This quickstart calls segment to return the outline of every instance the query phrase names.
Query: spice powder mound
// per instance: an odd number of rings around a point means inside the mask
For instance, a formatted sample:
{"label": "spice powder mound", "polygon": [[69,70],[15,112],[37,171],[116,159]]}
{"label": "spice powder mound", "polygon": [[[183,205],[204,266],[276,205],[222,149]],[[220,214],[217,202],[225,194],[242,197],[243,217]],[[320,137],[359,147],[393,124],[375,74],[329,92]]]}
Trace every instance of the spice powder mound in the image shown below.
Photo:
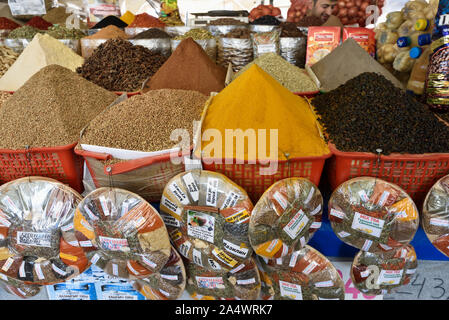
{"label": "spice powder mound", "polygon": [[68,69],[57,65],[51,65],[43,68],[34,75],[5,102],[0,110],[0,149],[23,149],[27,146],[34,147],[47,147],[62,146],[74,143],[78,140],[79,133],[95,116],[116,99],[116,95],[80,77]]}
{"label": "spice powder mound", "polygon": [[185,90],[162,89],[151,91],[142,95],[137,95],[109,108],[93,120],[84,132],[81,143],[116,148],[149,152],[170,149],[178,144],[170,140],[170,136],[173,130],[180,128],[188,130],[191,138],[193,131],[193,120],[199,120],[204,106],[208,97],[198,92]]}

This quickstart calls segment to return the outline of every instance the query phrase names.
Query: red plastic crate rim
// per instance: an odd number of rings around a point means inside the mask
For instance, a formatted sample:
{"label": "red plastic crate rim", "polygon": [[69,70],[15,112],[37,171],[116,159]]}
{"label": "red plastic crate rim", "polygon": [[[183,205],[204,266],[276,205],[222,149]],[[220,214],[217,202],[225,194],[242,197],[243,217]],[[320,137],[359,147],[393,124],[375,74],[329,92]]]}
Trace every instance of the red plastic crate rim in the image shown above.
{"label": "red plastic crate rim", "polygon": [[11,149],[0,149],[0,182],[8,182],[23,177],[36,175],[55,179],[61,182],[69,185],[78,192],[82,192],[82,159],[74,153],[74,149],[77,143],[64,146],[34,148],[13,150]]}

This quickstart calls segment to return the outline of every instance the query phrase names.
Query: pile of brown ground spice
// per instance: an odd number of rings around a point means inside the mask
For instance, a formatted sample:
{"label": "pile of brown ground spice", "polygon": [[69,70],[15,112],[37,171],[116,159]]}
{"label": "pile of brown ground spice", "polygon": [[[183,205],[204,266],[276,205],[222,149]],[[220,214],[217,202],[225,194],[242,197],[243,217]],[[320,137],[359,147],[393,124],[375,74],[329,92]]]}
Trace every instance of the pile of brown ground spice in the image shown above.
{"label": "pile of brown ground spice", "polygon": [[108,27],[103,28],[96,33],[92,35],[82,38],[85,39],[115,39],[117,38],[126,39],[129,37],[128,36],[124,31],[117,27],[113,25],[106,26]]}
{"label": "pile of brown ground spice", "polygon": [[175,89],[193,90],[208,95],[212,92],[219,92],[225,87],[226,69],[215,64],[209,57],[202,47],[195,42],[192,38],[187,38],[180,43],[170,57],[154,75],[143,90],[144,91],[168,88]]}
{"label": "pile of brown ground spice", "polygon": [[95,145],[116,148],[149,152],[170,149],[179,144],[170,140],[171,131],[179,128],[188,130],[191,138],[193,137],[193,121],[200,119],[203,108],[208,97],[198,92],[183,90],[161,89],[163,90],[154,90],[142,95],[137,95],[109,108],[93,120],[86,129],[80,141],[81,144]]}
{"label": "pile of brown ground spice", "polygon": [[5,102],[0,109],[0,149],[23,149],[27,146],[34,147],[49,147],[62,146],[74,143],[78,140],[80,131],[95,117],[118,97],[114,94],[84,79],[68,69],[57,65],[51,65],[43,68],[34,75]]}

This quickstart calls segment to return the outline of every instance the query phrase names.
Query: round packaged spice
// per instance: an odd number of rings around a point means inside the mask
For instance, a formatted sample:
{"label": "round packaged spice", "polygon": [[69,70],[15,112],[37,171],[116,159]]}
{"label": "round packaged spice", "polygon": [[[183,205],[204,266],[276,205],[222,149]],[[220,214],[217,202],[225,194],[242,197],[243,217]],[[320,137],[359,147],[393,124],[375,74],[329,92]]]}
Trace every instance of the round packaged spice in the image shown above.
{"label": "round packaged spice", "polygon": [[88,194],[79,204],[75,214],[74,225],[77,236],[84,239],[80,243],[88,251],[87,255],[91,262],[102,268],[108,275],[126,279],[143,278],[162,269],[169,259],[171,247],[166,227],[158,212],[151,205],[138,195],[122,189],[114,188],[99,188]]}
{"label": "round packaged spice", "polygon": [[161,214],[166,224],[172,241],[180,253],[189,260],[206,269],[215,271],[224,270],[228,271],[235,268],[240,264],[251,257],[252,251],[248,236],[248,226],[253,205],[247,194],[243,189],[221,174],[208,171],[196,169],[179,174],[170,180],[164,189],[160,206]]}
{"label": "round packaged spice", "polygon": [[330,199],[328,207],[331,226],[340,240],[352,246],[365,251],[374,252],[382,252],[405,245],[411,242],[419,226],[419,217],[416,205],[407,193],[398,186],[380,179],[369,177],[361,177],[344,182],[334,191]]}
{"label": "round packaged spice", "polygon": [[429,191],[424,201],[422,213],[422,226],[428,238],[435,247],[441,252],[447,256],[449,256],[449,174],[435,183]]}
{"label": "round packaged spice", "polygon": [[262,299],[267,300],[327,300],[331,299],[338,300],[345,300],[345,289],[343,280],[336,269],[328,259],[315,249],[308,245],[290,255],[276,259],[268,259],[260,257],[257,259],[262,281]]}
{"label": "round packaged spice", "polygon": [[0,187],[0,230],[2,236],[0,252],[0,272],[10,278],[22,281],[26,284],[46,285],[62,282],[70,279],[85,271],[90,264],[74,230],[74,214],[81,197],[76,191],[55,180],[39,177],[26,177],[9,182]]}
{"label": "round packaged spice", "polygon": [[1,282],[1,287],[7,292],[17,297],[24,299],[29,298],[35,296],[40,293],[41,286],[37,285],[27,285],[23,283],[17,284],[18,285],[13,285]]}
{"label": "round packaged spice", "polygon": [[146,278],[133,281],[133,287],[148,299],[153,300],[176,300],[182,295],[185,289],[186,281],[186,271],[181,257],[174,247],[172,247],[170,257],[168,261],[162,269],[157,273],[152,274]]}
{"label": "round packaged spice", "polygon": [[249,227],[249,236],[251,244],[255,252],[259,255],[269,259],[278,258],[288,255],[304,247],[321,225],[323,204],[323,198],[318,188],[311,182],[304,178],[289,178],[277,182],[267,189],[254,207],[250,220]]}
{"label": "round packaged spice", "polygon": [[187,279],[186,290],[193,299],[198,300],[255,300],[259,299],[261,286],[260,276],[254,259],[252,258],[231,271],[210,271],[200,267],[193,263],[186,263]]}
{"label": "round packaged spice", "polygon": [[414,249],[411,244],[382,253],[373,253],[364,251],[360,251],[355,257],[351,267],[351,278],[356,288],[364,294],[373,295],[377,295],[391,293],[394,289],[409,283],[413,274],[415,273],[417,266],[417,257]]}

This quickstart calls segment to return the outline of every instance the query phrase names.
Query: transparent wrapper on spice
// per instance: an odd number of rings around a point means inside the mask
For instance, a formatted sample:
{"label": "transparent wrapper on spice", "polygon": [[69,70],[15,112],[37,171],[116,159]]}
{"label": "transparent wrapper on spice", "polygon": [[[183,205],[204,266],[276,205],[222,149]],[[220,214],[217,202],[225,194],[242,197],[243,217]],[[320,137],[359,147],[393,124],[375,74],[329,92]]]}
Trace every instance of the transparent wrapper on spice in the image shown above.
{"label": "transparent wrapper on spice", "polygon": [[288,62],[301,68],[304,68],[305,64],[307,45],[307,37],[280,37],[280,55]]}
{"label": "transparent wrapper on spice", "polygon": [[412,276],[416,271],[418,262],[414,248],[410,245],[406,245],[383,253],[372,253],[364,251],[360,251],[355,257],[351,267],[350,275],[355,287],[361,292],[368,295],[379,295],[393,292],[396,288],[409,284]]}
{"label": "transparent wrapper on spice", "polygon": [[166,38],[167,39],[159,38],[156,38],[152,39],[137,39],[127,40],[130,42],[134,45],[139,45],[144,47],[152,51],[152,52],[160,54],[165,56],[168,57],[170,56],[172,51],[171,48],[171,43],[170,39]]}
{"label": "transparent wrapper on spice", "polygon": [[207,26],[207,29],[213,36],[218,37],[222,37],[229,33],[230,32],[237,29],[248,29],[248,26],[244,25],[211,25]]}
{"label": "transparent wrapper on spice", "polygon": [[428,238],[437,249],[445,255],[449,257],[449,174],[436,182],[429,191],[424,201],[422,213],[422,226]]}
{"label": "transparent wrapper on spice", "polygon": [[152,274],[146,278],[133,281],[133,287],[148,299],[153,300],[174,300],[179,299],[185,290],[186,282],[186,271],[181,257],[177,251],[172,246],[170,257],[165,266],[157,273]]}
{"label": "transparent wrapper on spice", "polygon": [[[206,53],[211,59],[215,63],[217,59],[217,43],[216,39],[203,39],[201,40],[193,40],[204,49]],[[171,42],[171,50],[173,53],[177,47],[183,40],[176,40],[172,39]]]}
{"label": "transparent wrapper on spice", "polygon": [[238,72],[242,68],[253,60],[253,48],[251,39],[227,38],[219,38],[218,41],[217,64],[224,67],[228,67],[229,63],[231,63],[234,72]]}
{"label": "transparent wrapper on spice", "polygon": [[275,183],[267,190],[263,194],[255,206],[250,219],[249,228],[249,236],[252,247],[257,255],[270,259],[280,258],[293,253],[304,247],[313,236],[316,231],[321,227],[323,204],[323,198],[318,188],[311,182],[304,178],[288,178]]}
{"label": "transparent wrapper on spice", "polygon": [[0,29],[0,41],[3,41],[3,39],[7,38],[8,34],[13,30],[7,29]]}
{"label": "transparent wrapper on spice", "polygon": [[14,296],[24,299],[36,296],[38,294],[39,294],[42,287],[38,285],[27,285],[23,283],[18,281],[14,284],[9,283],[9,281],[4,281],[3,278],[4,277],[10,278],[2,274],[2,280],[0,280],[0,287],[8,293]]}
{"label": "transparent wrapper on spice", "polygon": [[115,16],[120,17],[120,7],[119,0],[84,0],[84,5],[86,9],[88,16],[88,24],[90,28],[103,19],[108,16]]}
{"label": "transparent wrapper on spice", "polygon": [[75,214],[74,227],[77,235],[84,239],[80,243],[88,252],[88,257],[92,263],[103,269],[108,275],[126,279],[144,278],[161,270],[169,259],[171,248],[167,230],[158,212],[151,205],[138,195],[122,189],[114,188],[99,188],[88,194],[78,206]]}
{"label": "transparent wrapper on spice", "polygon": [[0,206],[1,212],[0,219],[1,225],[0,272],[13,279],[19,280],[26,284],[45,285],[59,283],[71,279],[86,270],[90,264],[86,256],[86,252],[79,241],[83,239],[78,237],[74,229],[74,214],[81,197],[77,192],[55,180],[39,177],[28,177],[12,181],[0,187]]}
{"label": "transparent wrapper on spice", "polygon": [[380,179],[369,177],[361,177],[344,182],[333,192],[328,205],[330,222],[335,233],[340,240],[352,246],[362,250],[374,253],[388,251],[407,244],[411,242],[419,226],[419,217],[416,205],[407,193],[398,186]]}
{"label": "transparent wrapper on spice", "polygon": [[177,36],[181,36],[183,35],[195,27],[185,26],[166,26],[164,30],[166,32],[170,35],[171,38],[173,38]]}
{"label": "transparent wrapper on spice", "polygon": [[269,259],[258,257],[257,261],[262,281],[262,299],[267,300],[345,300],[345,288],[343,280],[336,269],[328,259],[315,249],[307,245],[302,249],[282,258],[274,259]]}
{"label": "transparent wrapper on spice", "polygon": [[80,40],[81,52],[81,56],[85,59],[89,58],[98,47],[102,44],[108,41],[110,39],[87,39],[85,38]]}
{"label": "transparent wrapper on spice", "polygon": [[341,27],[309,27],[307,35],[308,37],[307,44],[306,61],[306,65],[311,66],[318,62],[330,53],[336,48],[340,45],[341,31]]}
{"label": "transparent wrapper on spice", "polygon": [[230,270],[235,268],[251,257],[252,251],[248,236],[248,230],[249,220],[253,206],[250,199],[243,189],[221,174],[208,171],[195,169],[178,175],[171,179],[164,190],[160,205],[161,214],[167,227],[173,244],[184,257],[204,268],[210,270]]}
{"label": "transparent wrapper on spice", "polygon": [[2,44],[10,48],[16,52],[17,53],[22,53],[25,48],[29,45],[32,40],[33,39],[15,39],[7,38],[2,41]]}
{"label": "transparent wrapper on spice", "polygon": [[166,29],[162,27],[144,27],[146,28],[138,27],[133,28],[127,27],[125,28],[124,29],[125,33],[127,34],[130,39],[134,37],[140,33],[146,31],[150,29],[159,29],[164,31]]}
{"label": "transparent wrapper on spice", "polygon": [[216,271],[210,271],[200,267],[193,263],[186,263],[187,278],[186,290],[193,299],[198,300],[258,300],[260,296],[261,285],[261,281],[255,260],[252,258],[233,270],[227,271],[222,270]]}
{"label": "transparent wrapper on spice", "polygon": [[279,29],[279,26],[275,25],[249,25],[249,28],[252,33],[260,33],[271,32],[276,30]]}
{"label": "transparent wrapper on spice", "polygon": [[269,32],[253,33],[251,35],[253,46],[254,57],[255,59],[261,55],[268,53],[273,53],[280,54],[280,34],[281,32],[279,28]]}
{"label": "transparent wrapper on spice", "polygon": [[55,2],[52,0],[28,1],[7,0],[8,4],[10,8],[12,16],[18,19],[28,20],[36,16],[41,16],[45,15],[48,11],[54,7]]}

